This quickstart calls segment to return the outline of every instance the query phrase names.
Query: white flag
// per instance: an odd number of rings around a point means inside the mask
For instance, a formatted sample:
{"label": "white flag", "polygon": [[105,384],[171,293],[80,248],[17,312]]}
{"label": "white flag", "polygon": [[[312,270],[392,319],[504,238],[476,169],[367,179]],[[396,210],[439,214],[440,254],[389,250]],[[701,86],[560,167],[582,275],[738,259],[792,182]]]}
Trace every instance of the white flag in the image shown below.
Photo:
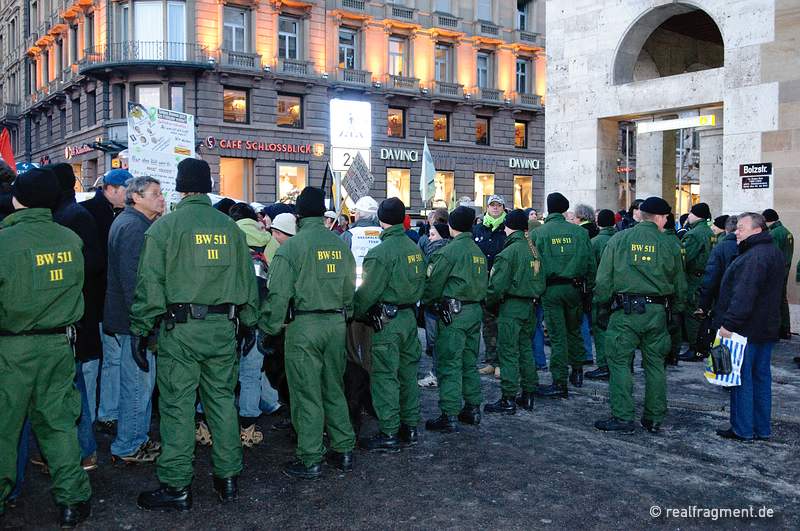
{"label": "white flag", "polygon": [[420,193],[423,203],[424,204],[433,199],[435,192],[435,177],[436,171],[431,153],[428,147],[427,141],[427,137],[424,138],[422,169],[420,179]]}

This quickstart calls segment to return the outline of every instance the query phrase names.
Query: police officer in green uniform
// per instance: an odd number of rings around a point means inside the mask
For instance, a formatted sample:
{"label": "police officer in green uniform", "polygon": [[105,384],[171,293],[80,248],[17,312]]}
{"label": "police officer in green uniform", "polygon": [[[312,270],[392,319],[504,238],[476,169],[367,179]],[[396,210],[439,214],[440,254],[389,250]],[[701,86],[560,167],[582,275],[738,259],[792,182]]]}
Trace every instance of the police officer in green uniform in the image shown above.
{"label": "police officer in green uniform", "polygon": [[696,203],[691,209],[687,219],[689,230],[682,238],[687,289],[687,305],[684,314],[684,324],[689,348],[678,356],[681,361],[701,361],[707,356],[707,348],[697,344],[697,337],[701,322],[701,318],[695,313],[698,303],[699,290],[701,286],[706,264],[711,253],[713,233],[709,226],[711,215],[709,207],[706,203]]}
{"label": "police officer in green uniform", "polygon": [[[297,437],[296,459],[287,465],[283,472],[288,476],[309,479],[320,478],[322,458],[346,473],[353,468],[354,435],[343,390],[343,378],[346,361],[346,319],[352,312],[356,272],[355,260],[347,244],[324,226],[323,217],[326,210],[323,190],[307,186],[297,198],[296,211],[299,219],[297,233],[279,248],[270,266],[268,285],[269,293],[262,307],[259,329],[269,338],[278,335],[286,320],[285,353],[285,367],[291,400],[291,418]],[[326,453],[323,443],[323,432],[326,428],[330,441],[330,451]]]}
{"label": "police officer in green uniform", "polygon": [[[506,216],[505,225],[506,237],[503,250],[496,256],[490,275],[490,280],[486,300],[487,307],[498,308],[498,347],[502,396],[499,400],[484,407],[484,413],[515,414],[517,405],[527,410],[533,410],[535,392],[538,386],[538,376],[533,361],[531,338],[535,327],[535,302],[545,290],[545,282],[538,251],[527,237],[528,220],[524,210],[515,209]],[[516,396],[521,386],[521,395]]]}
{"label": "police officer in green uniform", "polygon": [[479,376],[476,367],[480,343],[480,332],[483,312],[480,303],[485,299],[488,284],[487,258],[473,240],[471,230],[474,217],[474,209],[460,205],[449,214],[448,221],[452,241],[432,254],[427,269],[427,280],[423,297],[424,304],[438,313],[436,346],[440,417],[426,421],[426,429],[432,431],[453,432],[458,430],[456,415],[461,423],[476,425],[480,423],[481,417],[480,406],[482,399]]}
{"label": "police officer in green uniform", "polygon": [[157,374],[162,452],[157,462],[158,489],[139,494],[139,508],[189,510],[192,505],[191,488],[195,439],[195,400],[198,389],[214,442],[212,447],[213,487],[222,502],[234,501],[238,495],[237,478],[242,469],[242,452],[234,390],[238,380],[237,327],[254,327],[258,319],[257,288],[245,235],[229,217],[213,208],[207,195],[212,189],[211,170],[205,161],[188,158],[178,164],[176,188],[182,197],[175,210],[154,222],[145,234],[131,314],[134,359],[143,371],[149,370],[145,350],[148,335],[157,334],[158,348]]}
{"label": "police officer in green uniform", "polygon": [[380,432],[374,436],[360,441],[362,448],[372,451],[398,451],[401,446],[417,444],[417,426],[420,416],[419,387],[417,383],[417,371],[421,353],[416,321],[416,304],[421,299],[425,285],[425,264],[422,252],[406,234],[403,225],[406,207],[397,197],[381,201],[376,214],[383,230],[380,236],[381,243],[368,252],[363,263],[362,283],[356,292],[354,302],[354,318],[371,323],[375,331],[372,341],[372,367],[370,378],[372,402],[379,422]]}
{"label": "police officer in green uniform", "polygon": [[633,398],[633,383],[630,367],[637,347],[642,351],[646,385],[642,426],[650,432],[657,432],[667,411],[666,394],[665,358],[670,348],[670,339],[666,325],[670,308],[681,309],[686,287],[681,262],[681,255],[671,236],[661,232],[671,208],[665,200],[651,196],[640,205],[641,222],[631,229],[622,232],[608,242],[597,272],[595,302],[603,308],[603,313],[610,312],[606,342],[615,347],[606,351],[610,374],[609,388],[612,417],[595,423],[598,430],[633,433],[635,408]]}
{"label": "police officer in green uniform", "polygon": [[[678,366],[678,357],[680,352],[682,337],[682,313],[675,311],[670,312],[671,318],[668,324],[668,330],[671,341],[671,347],[666,360],[667,365]],[[681,241],[677,233],[674,213],[670,212],[667,217],[667,220],[663,229],[664,234],[670,237],[667,239],[676,247],[681,254],[682,261],[681,266],[685,277],[684,255],[682,249]]]}
{"label": "police officer in green uniform", "polygon": [[81,411],[80,396],[73,383],[75,375],[75,358],[67,333],[83,314],[83,267],[82,242],[75,233],[54,223],[51,210],[58,203],[59,187],[55,174],[46,169],[35,169],[16,178],[11,191],[15,212],[4,219],[0,233],[0,369],[0,518],[4,511],[6,499],[16,482],[17,449],[24,420],[28,416],[53,480],[52,492],[59,509],[58,524],[63,528],[73,528],[89,516],[91,489],[87,473],[81,468],[76,423]]}
{"label": "police officer in green uniform", "polygon": [[[588,372],[584,375],[587,379],[606,380],[609,378],[609,371],[606,356],[606,343],[605,345],[606,331],[600,325],[598,318],[598,313],[599,307],[594,301],[592,304],[592,336],[593,334],[596,353],[596,369]],[[608,209],[603,209],[598,212],[597,217],[597,224],[600,229],[599,233],[590,241],[596,263],[599,264],[604,250],[608,242],[616,233],[614,212]]]}
{"label": "police officer in green uniform", "polygon": [[781,325],[779,331],[779,337],[782,339],[791,339],[791,322],[787,294],[787,285],[793,257],[794,244],[792,233],[782,224],[777,213],[774,209],[767,209],[762,213],[767,223],[775,244],[783,254],[786,262],[786,277],[784,281],[783,297],[781,309]]}
{"label": "police officer in green uniform", "polygon": [[582,385],[583,375],[584,349],[580,328],[584,307],[590,305],[589,297],[594,283],[596,265],[587,231],[581,227],[568,222],[563,215],[569,208],[569,200],[556,191],[547,196],[548,215],[543,225],[532,232],[532,240],[540,254],[546,278],[546,290],[542,298],[545,319],[550,337],[552,351],[550,365],[552,384],[537,391],[540,396],[552,398],[567,398],[568,363],[573,367],[570,382],[577,386]]}

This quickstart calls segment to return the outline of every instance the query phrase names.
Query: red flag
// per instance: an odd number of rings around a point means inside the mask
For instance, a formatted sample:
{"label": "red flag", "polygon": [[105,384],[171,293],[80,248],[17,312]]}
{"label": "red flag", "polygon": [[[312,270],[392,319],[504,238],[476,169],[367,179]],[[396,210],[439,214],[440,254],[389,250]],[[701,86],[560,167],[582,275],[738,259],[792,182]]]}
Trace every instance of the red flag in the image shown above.
{"label": "red flag", "polygon": [[10,134],[7,128],[4,128],[0,136],[0,157],[10,166],[12,170],[16,172],[16,166],[11,141]]}

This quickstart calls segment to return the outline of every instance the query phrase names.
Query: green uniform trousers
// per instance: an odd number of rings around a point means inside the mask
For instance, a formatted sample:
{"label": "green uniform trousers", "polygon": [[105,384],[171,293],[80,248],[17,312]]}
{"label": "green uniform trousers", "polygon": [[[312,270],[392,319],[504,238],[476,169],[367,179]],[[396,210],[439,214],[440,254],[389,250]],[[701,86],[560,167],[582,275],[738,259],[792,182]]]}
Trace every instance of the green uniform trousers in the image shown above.
{"label": "green uniform trousers", "polygon": [[608,366],[606,354],[606,337],[607,331],[602,329],[598,324],[599,318],[598,319],[599,305],[593,303],[592,308],[592,314],[591,325],[592,335],[594,338],[594,343],[596,354],[596,364],[598,368]]}
{"label": "green uniform trousers", "polygon": [[550,370],[552,374],[553,384],[566,385],[568,374],[568,365],[574,366],[582,366],[586,356],[580,329],[583,314],[580,295],[577,289],[570,285],[553,285],[548,287],[542,299],[545,320],[551,344]]}
{"label": "green uniform trousers", "polygon": [[484,359],[489,364],[495,364],[498,360],[498,330],[497,315],[489,310],[484,308],[482,319],[482,333],[485,349]]}
{"label": "green uniform trousers", "polygon": [[29,417],[42,453],[48,464],[53,484],[52,492],[57,504],[69,505],[88,500],[92,494],[88,476],[81,466],[76,424],[81,412],[80,394],[74,386],[75,370],[75,359],[65,335],[30,336],[0,337],[0,515],[3,511],[5,500],[15,486],[18,444],[25,416]]}
{"label": "green uniform trousers", "polygon": [[462,408],[462,400],[467,405],[480,405],[482,399],[479,375],[477,371],[477,360],[480,342],[481,322],[482,311],[480,304],[469,304],[463,306],[462,312],[454,317],[451,325],[446,325],[439,319],[435,346],[437,354],[437,374],[439,390],[439,407],[443,414],[456,416]]}
{"label": "green uniform trousers", "polygon": [[325,449],[323,445],[323,430],[327,428],[331,449],[340,453],[352,451],[355,439],[343,390],[343,380],[346,361],[346,326],[342,316],[335,314],[304,314],[299,316],[286,327],[285,356],[285,368],[291,399],[291,414],[293,426],[297,434],[296,455],[306,467],[321,462]]}
{"label": "green uniform trousers", "polygon": [[192,483],[195,443],[195,405],[198,388],[206,419],[213,438],[211,454],[214,475],[222,479],[238,475],[242,469],[242,454],[237,411],[234,399],[235,386],[238,380],[238,358],[236,353],[234,324],[225,315],[209,314],[205,320],[188,319],[187,323],[179,323],[169,332],[162,326],[158,341],[157,373],[162,451],[157,462],[157,474],[160,482],[179,489]]}
{"label": "green uniform trousers", "polygon": [[786,276],[784,279],[782,295],[781,312],[781,325],[779,330],[782,335],[790,333],[791,329],[791,318],[787,294],[787,290],[789,273],[788,270]]}
{"label": "green uniform trousers", "polygon": [[372,400],[381,431],[389,436],[397,433],[401,423],[416,428],[420,418],[420,391],[417,382],[417,372],[421,354],[421,349],[418,335],[414,310],[409,308],[398,311],[396,317],[388,322],[381,331],[373,334],[372,353],[372,370],[370,376],[370,381]]}
{"label": "green uniform trousers", "polygon": [[670,349],[671,341],[666,329],[666,318],[664,306],[655,304],[647,304],[645,314],[625,314],[620,310],[612,313],[607,334],[606,343],[609,348],[607,352],[610,374],[609,388],[611,409],[614,417],[627,421],[634,421],[635,411],[633,396],[633,379],[630,369],[637,347],[642,352],[645,375],[645,394],[643,418],[661,423],[667,411],[665,358]]}
{"label": "green uniform trousers", "polygon": [[526,320],[512,317],[504,317],[501,309],[498,321],[498,350],[500,367],[501,387],[502,397],[511,398],[515,397],[520,387],[526,392],[534,392],[538,386],[538,375],[533,363],[532,344],[531,339],[533,335],[535,326],[533,322],[533,305],[531,304],[531,314]]}
{"label": "green uniform trousers", "polygon": [[697,350],[697,336],[702,320],[693,314],[697,308],[699,291],[702,284],[702,277],[697,277],[693,275],[687,275],[687,300],[686,309],[684,313],[684,325],[690,350]]}

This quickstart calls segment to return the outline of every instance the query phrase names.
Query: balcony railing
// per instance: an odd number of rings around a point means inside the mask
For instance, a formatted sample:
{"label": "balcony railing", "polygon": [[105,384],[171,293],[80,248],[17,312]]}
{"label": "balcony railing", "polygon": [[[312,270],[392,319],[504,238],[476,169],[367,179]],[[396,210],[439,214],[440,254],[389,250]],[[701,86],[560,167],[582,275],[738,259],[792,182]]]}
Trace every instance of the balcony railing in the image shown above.
{"label": "balcony railing", "polygon": [[279,59],[279,72],[288,75],[302,77],[311,77],[315,75],[313,62],[300,60],[288,59]]}
{"label": "balcony railing", "polygon": [[20,112],[20,106],[16,104],[2,103],[0,106],[0,122],[8,120],[15,120],[19,118]]}
{"label": "balcony railing", "polygon": [[261,72],[261,57],[259,54],[225,50],[220,50],[220,66],[224,69],[230,69],[255,72]]}
{"label": "balcony railing", "polygon": [[500,27],[490,22],[479,21],[475,24],[477,25],[477,29],[480,34],[496,38],[499,37],[500,31]]}
{"label": "balcony railing", "polygon": [[387,18],[392,18],[410,21],[414,19],[415,9],[406,7],[401,5],[391,4],[386,4],[386,14]]}
{"label": "balcony railing", "polygon": [[502,103],[504,100],[504,95],[503,91],[499,89],[489,88],[485,88],[477,87],[475,92],[476,99],[482,101],[487,102],[491,102]]}
{"label": "balcony railing", "polygon": [[356,85],[370,86],[371,82],[371,72],[362,70],[338,68],[336,72],[336,79],[338,82]]}
{"label": "balcony railing", "polygon": [[533,108],[542,108],[542,97],[536,94],[522,93],[517,93],[515,96],[515,104],[522,107]]}
{"label": "balcony railing", "polygon": [[419,79],[410,77],[387,74],[385,82],[385,88],[392,90],[406,91],[419,92]]}
{"label": "balcony railing", "polygon": [[209,55],[207,49],[203,46],[196,43],[136,41],[123,42],[97,46],[87,49],[80,68],[81,74],[94,69],[115,66],[142,64],[162,65],[166,63],[171,65],[192,66],[197,68],[208,69],[213,68],[213,60],[209,61]]}
{"label": "balcony railing", "polygon": [[464,95],[463,85],[455,83],[435,81],[432,84],[433,93],[436,95],[461,99]]}
{"label": "balcony railing", "polygon": [[359,12],[364,12],[366,9],[366,4],[365,0],[337,0],[337,7],[341,9]]}
{"label": "balcony railing", "polygon": [[520,30],[515,30],[514,35],[514,41],[528,44],[539,47],[544,47],[544,36],[538,33],[528,31]]}
{"label": "balcony railing", "polygon": [[457,31],[459,27],[459,18],[447,14],[439,13],[435,14],[434,22],[436,26],[441,28],[450,30]]}

